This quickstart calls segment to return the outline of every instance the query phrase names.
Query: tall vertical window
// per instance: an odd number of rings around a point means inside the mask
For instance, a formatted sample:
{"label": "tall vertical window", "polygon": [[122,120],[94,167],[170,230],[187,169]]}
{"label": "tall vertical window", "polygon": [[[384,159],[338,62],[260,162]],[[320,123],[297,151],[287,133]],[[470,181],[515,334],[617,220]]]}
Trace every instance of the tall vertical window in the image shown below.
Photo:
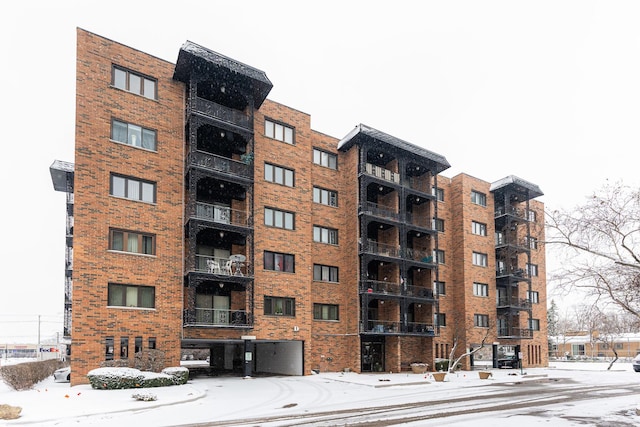
{"label": "tall vertical window", "polygon": [[313,280],[316,281],[337,282],[339,281],[338,274],[338,267],[324,265],[314,264],[313,276]]}
{"label": "tall vertical window", "polygon": [[539,302],[539,292],[537,291],[527,291],[527,299],[533,304],[538,304]]}
{"label": "tall vertical window", "polygon": [[527,272],[530,277],[534,277],[538,276],[538,265],[534,264],[527,264],[526,269],[527,267]]}
{"label": "tall vertical window", "polygon": [[114,338],[113,336],[109,336],[105,338],[105,360],[113,360],[114,358],[114,353],[115,351],[114,346],[115,346],[114,342]]}
{"label": "tall vertical window", "polygon": [[120,358],[123,359],[128,359],[129,347],[129,338],[127,337],[121,337],[120,342]]}
{"label": "tall vertical window", "polygon": [[294,172],[293,170],[277,166],[271,164],[265,163],[264,176],[266,181],[290,187],[294,187]]}
{"label": "tall vertical window", "polygon": [[445,252],[442,250],[435,250],[434,253],[436,262],[439,264],[445,264]]}
{"label": "tall vertical window", "polygon": [[149,150],[156,151],[156,132],[152,130],[143,128],[143,127],[115,120],[112,121],[111,140],[137,147],[145,148]]}
{"label": "tall vertical window", "polygon": [[445,223],[443,219],[439,218],[434,218],[433,221],[433,228],[438,231],[440,232],[444,232],[445,230]]}
{"label": "tall vertical window", "polygon": [[446,295],[446,287],[445,282],[441,281],[435,281],[434,283],[434,287],[438,295]]}
{"label": "tall vertical window", "polygon": [[442,327],[446,326],[446,314],[444,313],[436,313],[434,317],[434,319],[436,326],[438,326]]}
{"label": "tall vertical window", "polygon": [[265,251],[263,260],[264,264],[264,269],[267,270],[288,272],[292,273],[295,272],[295,260],[294,255],[274,252]]}
{"label": "tall vertical window", "polygon": [[156,337],[150,337],[148,340],[148,348],[151,350],[153,350],[157,348],[156,346],[157,342]]}
{"label": "tall vertical window", "polygon": [[151,286],[140,286],[130,285],[112,284],[112,283],[108,285],[108,305],[111,306],[127,307],[148,308],[155,308],[155,288]]}
{"label": "tall vertical window", "polygon": [[534,237],[529,236],[526,240],[528,245],[529,249],[538,249],[538,239]]}
{"label": "tall vertical window", "polygon": [[318,149],[313,148],[313,163],[319,165],[332,169],[337,169],[337,157],[335,154],[326,152]]}
{"label": "tall vertical window", "polygon": [[278,123],[269,120],[265,120],[265,136],[288,144],[294,144],[294,128]]}
{"label": "tall vertical window", "polygon": [[295,316],[295,298],[287,298],[268,296],[264,296],[264,315],[271,315]]}
{"label": "tall vertical window", "polygon": [[537,221],[536,220],[536,211],[532,210],[528,210],[527,213],[527,217],[528,221],[533,222]]}
{"label": "tall vertical window", "polygon": [[151,203],[155,203],[156,199],[156,184],[152,182],[140,180],[115,174],[111,174],[110,181],[110,194],[114,196]]}
{"label": "tall vertical window", "polygon": [[339,320],[338,311],[339,310],[338,305],[328,304],[324,304],[314,303],[313,310],[313,316],[314,320],[330,320],[335,321]]}
{"label": "tall vertical window", "polygon": [[530,319],[529,322],[529,329],[535,331],[539,331],[540,329],[540,320],[538,319]]}
{"label": "tall vertical window", "polygon": [[114,229],[110,229],[109,238],[109,249],[112,250],[151,255],[155,255],[155,235]]}
{"label": "tall vertical window", "polygon": [[481,253],[473,252],[472,257],[472,261],[473,265],[485,267],[489,266],[488,265],[488,258],[487,254]]}
{"label": "tall vertical window", "polygon": [[143,349],[143,340],[141,336],[136,336],[134,342],[134,354],[136,353],[140,353]]}
{"label": "tall vertical window", "polygon": [[472,233],[476,235],[485,236],[487,235],[487,225],[485,224],[474,221],[472,221]]}
{"label": "tall vertical window", "polygon": [[471,194],[471,202],[478,205],[485,206],[486,206],[486,195],[482,193],[476,191],[472,191]]}
{"label": "tall vertical window", "polygon": [[114,87],[125,90],[129,92],[143,96],[150,99],[157,99],[157,84],[156,80],[122,68],[114,66],[112,74],[112,83]]}
{"label": "tall vertical window", "polygon": [[314,242],[324,243],[329,244],[338,245],[338,230],[319,226],[313,226],[313,238]]}
{"label": "tall vertical window", "polygon": [[338,197],[337,192],[320,188],[313,186],[313,202],[316,203],[336,207],[338,206]]}
{"label": "tall vertical window", "polygon": [[294,230],[294,214],[290,212],[287,212],[269,208],[264,208],[264,223],[268,226],[290,230]]}
{"label": "tall vertical window", "polygon": [[489,317],[488,315],[480,314],[474,314],[474,326],[478,327],[482,327],[486,328],[489,327]]}

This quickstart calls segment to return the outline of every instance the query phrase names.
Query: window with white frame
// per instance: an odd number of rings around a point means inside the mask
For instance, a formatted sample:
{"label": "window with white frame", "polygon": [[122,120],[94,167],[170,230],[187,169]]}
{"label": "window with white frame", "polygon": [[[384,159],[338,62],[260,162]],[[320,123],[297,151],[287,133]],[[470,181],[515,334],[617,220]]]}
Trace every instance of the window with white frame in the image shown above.
{"label": "window with white frame", "polygon": [[266,226],[281,228],[289,230],[294,230],[295,225],[294,222],[294,213],[290,212],[283,211],[270,208],[264,208],[264,222]]}
{"label": "window with white frame", "polygon": [[538,319],[529,319],[529,329],[535,331],[539,331],[540,329],[540,320]]}
{"label": "window with white frame", "polygon": [[155,203],[156,199],[156,184],[152,182],[137,179],[120,175],[111,174],[110,179],[110,194],[113,196],[151,203]]}
{"label": "window with white frame", "polygon": [[527,236],[527,241],[529,249],[538,249],[538,239],[534,237],[529,236],[528,238]]}
{"label": "window with white frame", "polygon": [[538,265],[534,264],[527,264],[527,272],[530,277],[534,277],[538,276]]}
{"label": "window with white frame", "polygon": [[484,297],[488,297],[488,288],[489,290],[488,284],[474,282],[473,285],[473,295],[476,296]]}
{"label": "window with white frame", "polygon": [[484,314],[474,314],[474,325],[475,327],[479,327],[488,328],[489,326],[489,316]]}
{"label": "window with white frame", "polygon": [[338,272],[338,267],[318,264],[314,264],[313,271],[313,281],[337,282],[339,281]]}
{"label": "window with white frame", "polygon": [[539,292],[537,291],[527,291],[527,299],[533,304],[538,304],[539,302]]}
{"label": "window with white frame", "polygon": [[265,162],[264,177],[266,181],[290,187],[294,187],[294,171],[290,169],[266,163]]}
{"label": "window with white frame", "polygon": [[487,267],[488,263],[488,258],[487,254],[475,252],[473,252],[472,257],[472,261],[473,265],[484,267]]}
{"label": "window with white frame", "polygon": [[445,264],[445,254],[444,250],[435,250],[434,253],[435,259],[438,264]]}
{"label": "window with white frame", "polygon": [[314,303],[313,310],[313,316],[314,320],[328,320],[335,321],[339,320],[339,306],[332,304],[326,304]]}
{"label": "window with white frame", "polygon": [[337,207],[338,205],[338,195],[336,191],[328,190],[313,186],[313,203],[323,204],[328,206]]}
{"label": "window with white frame", "polygon": [[322,166],[332,169],[337,169],[337,157],[335,154],[313,148],[313,163]]}
{"label": "window with white frame", "polygon": [[112,73],[112,85],[117,88],[151,99],[157,99],[157,81],[153,79],[117,66],[113,66]]}
{"label": "window with white frame", "polygon": [[111,135],[111,140],[136,147],[144,148],[149,150],[156,151],[156,132],[153,130],[147,129],[140,126],[116,120],[112,120]]}
{"label": "window with white frame", "polygon": [[471,191],[471,202],[477,205],[484,206],[486,206],[486,194],[475,191]]}
{"label": "window with white frame", "polygon": [[533,222],[537,221],[536,220],[536,211],[529,209],[527,212],[527,217],[528,221]]}
{"label": "window with white frame", "polygon": [[126,285],[110,283],[108,286],[108,305],[111,306],[144,308],[155,308],[155,287],[150,286]]}
{"label": "window with white frame", "polygon": [[319,226],[313,225],[313,238],[314,242],[324,243],[328,244],[337,245],[338,243],[338,230],[330,228]]}
{"label": "window with white frame", "polygon": [[437,201],[444,201],[444,191],[442,188],[432,187],[432,195],[435,196]]}
{"label": "window with white frame", "polygon": [[487,225],[483,223],[472,221],[472,233],[476,235],[485,236],[487,235]]}
{"label": "window with white frame", "polygon": [[445,224],[443,219],[439,218],[434,218],[433,221],[433,228],[438,231],[440,232],[444,232],[445,230]]}
{"label": "window with white frame", "polygon": [[292,127],[279,123],[269,120],[265,120],[265,136],[269,138],[273,139],[289,144],[294,144],[294,130]]}
{"label": "window with white frame", "polygon": [[155,235],[151,234],[135,232],[117,229],[110,229],[109,234],[109,250],[128,252],[149,255],[155,255]]}

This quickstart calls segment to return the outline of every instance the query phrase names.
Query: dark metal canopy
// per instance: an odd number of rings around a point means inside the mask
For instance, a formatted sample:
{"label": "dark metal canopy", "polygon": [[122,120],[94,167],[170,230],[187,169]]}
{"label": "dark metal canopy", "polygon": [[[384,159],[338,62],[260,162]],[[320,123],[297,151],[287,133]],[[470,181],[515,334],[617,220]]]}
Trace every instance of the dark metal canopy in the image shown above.
{"label": "dark metal canopy", "polygon": [[223,80],[229,80],[247,88],[250,92],[255,104],[255,108],[259,108],[266,98],[273,85],[264,72],[189,41],[183,44],[180,50],[173,77],[176,80],[188,83],[193,75],[214,77]]}
{"label": "dark metal canopy", "polygon": [[363,124],[359,124],[338,143],[338,150],[347,151],[354,145],[369,141],[370,142],[376,140],[394,147],[399,150],[428,160],[431,165],[431,170],[437,174],[447,169],[451,166],[444,156],[438,154],[392,136]]}
{"label": "dark metal canopy", "polygon": [[510,175],[491,184],[490,189],[491,192],[499,192],[508,191],[520,194],[530,199],[545,195],[538,186],[539,185],[534,184],[513,175]]}

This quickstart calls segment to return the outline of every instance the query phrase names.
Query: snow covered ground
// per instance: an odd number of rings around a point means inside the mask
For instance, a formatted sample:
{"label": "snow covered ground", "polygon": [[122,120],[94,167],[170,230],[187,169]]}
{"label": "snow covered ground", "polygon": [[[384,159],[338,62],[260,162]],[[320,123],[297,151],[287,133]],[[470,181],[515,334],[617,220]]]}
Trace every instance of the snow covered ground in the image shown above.
{"label": "snow covered ground", "polygon": [[[23,407],[21,417],[15,420],[0,421],[0,426],[26,425],[53,426],[147,425],[162,426],[208,422],[316,411],[334,411],[370,406],[377,403],[391,404],[409,399],[423,399],[430,394],[455,398],[483,393],[483,387],[547,378],[568,378],[577,384],[602,384],[618,391],[631,381],[640,381],[640,373],[634,373],[629,362],[616,363],[610,372],[605,363],[569,362],[552,362],[550,367],[521,370],[492,370],[492,377],[487,380],[480,379],[478,373],[465,371],[447,375],[445,382],[434,382],[430,374],[395,373],[390,374],[323,373],[304,377],[260,377],[248,379],[233,377],[196,378],[181,386],[145,389],[157,396],[157,400],[148,402],[132,399],[132,394],[141,390],[94,390],[88,385],[70,387],[69,383],[55,383],[49,378],[30,390],[17,392],[0,382],[0,403]],[[640,416],[635,415],[635,410],[640,404],[640,395],[631,392],[627,395],[616,397],[613,404],[611,399],[593,400],[583,405],[567,405],[561,412],[569,416],[596,418],[606,423],[599,425],[640,425]],[[469,415],[446,421],[448,425],[478,425],[507,426],[516,424],[520,427],[545,425],[562,426],[591,425],[584,422],[573,422],[564,417],[555,419],[552,411],[548,417],[533,416],[521,413],[506,414],[502,419],[495,416]],[[410,425],[442,425],[442,420],[434,420]]]}

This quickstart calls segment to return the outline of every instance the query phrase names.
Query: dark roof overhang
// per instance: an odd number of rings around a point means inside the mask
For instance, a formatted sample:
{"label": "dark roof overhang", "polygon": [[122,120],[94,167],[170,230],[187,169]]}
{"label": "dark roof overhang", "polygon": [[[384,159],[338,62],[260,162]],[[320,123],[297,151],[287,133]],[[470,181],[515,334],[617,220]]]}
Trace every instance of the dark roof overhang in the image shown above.
{"label": "dark roof overhang", "polygon": [[438,154],[392,136],[363,124],[359,124],[338,143],[338,150],[347,151],[354,145],[360,145],[367,142],[379,141],[389,145],[399,150],[426,160],[430,163],[430,170],[437,174],[447,169],[451,166],[444,156]]}
{"label": "dark roof overhang", "polygon": [[264,72],[189,41],[181,47],[176,64],[173,77],[176,80],[188,83],[193,75],[214,77],[225,80],[230,80],[249,89],[249,92],[253,98],[256,110],[262,104],[268,95],[273,85]]}
{"label": "dark roof overhang", "polygon": [[520,194],[528,199],[535,198],[544,195],[538,185],[534,184],[513,175],[510,175],[491,184],[490,189],[491,192],[497,192],[508,191]]}

